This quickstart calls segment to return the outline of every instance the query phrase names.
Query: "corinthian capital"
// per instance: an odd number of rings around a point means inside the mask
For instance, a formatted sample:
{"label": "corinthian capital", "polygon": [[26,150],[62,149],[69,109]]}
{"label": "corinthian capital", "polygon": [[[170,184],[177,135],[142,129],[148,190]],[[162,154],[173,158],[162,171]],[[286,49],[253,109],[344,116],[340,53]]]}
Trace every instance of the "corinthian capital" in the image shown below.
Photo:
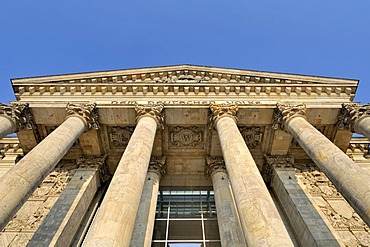
{"label": "corinthian capital", "polygon": [[164,127],[164,117],[162,113],[164,106],[163,104],[149,104],[147,105],[137,105],[135,106],[136,116],[136,121],[138,122],[141,117],[147,116],[152,117],[156,121],[159,128],[163,129]]}
{"label": "corinthian capital", "polygon": [[359,120],[364,117],[369,116],[370,116],[370,104],[361,105],[356,103],[351,103],[349,104],[342,104],[342,108],[339,115],[337,125],[338,129],[344,129],[348,130],[355,131],[356,125]]}
{"label": "corinthian capital", "polygon": [[278,129],[285,130],[285,124],[291,119],[295,117],[301,117],[305,118],[306,107],[307,106],[303,104],[295,105],[284,104],[278,103],[276,106],[274,117],[273,127],[274,129]]}
{"label": "corinthian capital", "polygon": [[262,170],[262,175],[264,179],[266,182],[270,182],[272,174],[272,170],[275,169],[294,169],[293,164],[294,166],[294,157],[290,155],[265,155],[265,163]]}
{"label": "corinthian capital", "polygon": [[15,131],[18,131],[22,129],[31,129],[34,127],[33,118],[28,103],[20,103],[16,102],[18,103],[12,103],[9,105],[5,105],[7,104],[0,103],[0,115],[2,115],[8,118],[12,121],[13,121],[15,127]]}
{"label": "corinthian capital", "polygon": [[99,129],[98,116],[96,109],[96,104],[94,103],[86,103],[78,104],[68,103],[66,107],[67,114],[67,118],[73,116],[78,116],[85,120],[86,122],[86,128],[87,130],[92,129]]}
{"label": "corinthian capital", "polygon": [[156,157],[158,156],[152,156],[150,160],[149,165],[148,172],[154,172],[158,174],[160,176],[164,176],[166,172],[166,166],[165,161],[166,163],[166,156]]}
{"label": "corinthian capital", "polygon": [[213,102],[210,106],[211,113],[210,122],[211,126],[214,126],[219,119],[223,117],[229,117],[233,118],[236,123],[237,121],[237,119],[236,114],[238,110],[238,106],[235,104],[213,104]]}
{"label": "corinthian capital", "polygon": [[108,167],[108,166],[105,161],[107,156],[105,155],[100,157],[94,156],[80,156],[76,161],[77,164],[79,169],[98,169],[99,171],[100,178],[103,183],[109,180],[112,176],[109,172]]}
{"label": "corinthian capital", "polygon": [[206,177],[210,177],[217,172],[222,172],[227,173],[225,163],[222,157],[213,157],[210,156],[206,157],[206,162],[207,164],[205,170],[205,175]]}

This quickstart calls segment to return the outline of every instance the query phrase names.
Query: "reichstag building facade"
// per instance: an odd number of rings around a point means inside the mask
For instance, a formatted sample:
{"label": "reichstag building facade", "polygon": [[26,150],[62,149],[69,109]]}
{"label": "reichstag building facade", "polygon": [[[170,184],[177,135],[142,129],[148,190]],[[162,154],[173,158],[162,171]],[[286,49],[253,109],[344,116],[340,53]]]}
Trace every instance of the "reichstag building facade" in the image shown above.
{"label": "reichstag building facade", "polygon": [[16,101],[0,105],[0,246],[131,246],[178,247],[307,246],[370,246],[370,156],[369,149],[370,127],[370,106],[353,102],[359,80],[254,71],[190,65],[170,66],[11,79]]}

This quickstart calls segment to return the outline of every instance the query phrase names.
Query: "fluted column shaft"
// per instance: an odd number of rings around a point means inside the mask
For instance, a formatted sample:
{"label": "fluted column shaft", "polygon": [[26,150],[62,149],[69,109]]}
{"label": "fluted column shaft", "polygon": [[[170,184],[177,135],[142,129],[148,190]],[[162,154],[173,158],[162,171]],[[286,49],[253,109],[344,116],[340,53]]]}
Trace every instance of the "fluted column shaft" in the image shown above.
{"label": "fluted column shaft", "polygon": [[14,133],[16,129],[15,123],[9,118],[2,115],[0,115],[0,139],[4,138],[5,137],[9,134]]}
{"label": "fluted column shaft", "polygon": [[219,228],[219,232],[222,246],[237,247],[245,247],[246,245],[245,239],[239,220],[237,213],[235,204],[231,193],[228,176],[223,164],[217,164],[217,158],[208,158],[209,172],[211,176],[213,185],[215,200],[218,224]]}
{"label": "fluted column shaft", "polygon": [[136,215],[138,210],[152,150],[157,127],[157,122],[154,117],[147,115],[143,115],[139,120],[114,174],[106,194],[85,240],[84,246],[122,246],[124,247],[129,246],[135,222]]}
{"label": "fluted column shaft", "polygon": [[84,132],[87,126],[86,122],[82,117],[76,116],[71,116],[34,148],[3,176],[0,182],[0,230],[4,227],[10,219],[23,204],[42,181],[56,165],[78,138],[82,132]]}
{"label": "fluted column shaft", "polygon": [[160,157],[162,164],[158,164],[158,157],[153,157],[154,161],[150,165],[149,169],[147,173],[145,182],[136,219],[131,241],[130,246],[134,247],[141,246],[146,247],[150,247],[152,242],[152,238],[155,220],[155,216],[158,196],[159,185],[162,173],[164,173],[164,167],[165,157]]}
{"label": "fluted column shaft", "polygon": [[367,224],[370,225],[370,174],[367,173],[334,144],[301,116],[296,116],[287,120],[285,125],[287,129],[294,137],[300,145],[315,163],[328,177],[347,200]]}
{"label": "fluted column shaft", "polygon": [[[245,143],[239,131],[234,117],[224,112],[220,117],[216,118],[216,127],[219,137],[223,154],[233,191],[240,219],[247,242],[248,246],[293,246],[293,245],[266,186],[254,161],[252,156]],[[212,110],[214,114],[216,110]]]}

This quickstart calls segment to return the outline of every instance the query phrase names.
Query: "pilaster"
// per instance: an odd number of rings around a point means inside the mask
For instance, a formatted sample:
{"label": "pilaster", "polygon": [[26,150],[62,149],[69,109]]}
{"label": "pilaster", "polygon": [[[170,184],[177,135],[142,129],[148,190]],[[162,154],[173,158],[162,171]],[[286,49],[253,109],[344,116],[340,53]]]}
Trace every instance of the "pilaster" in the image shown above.
{"label": "pilaster", "polygon": [[76,160],[78,167],[68,184],[66,188],[56,202],[28,244],[38,246],[44,245],[53,246],[70,246],[89,207],[94,197],[97,190],[100,186],[99,172],[105,165],[106,156],[99,157],[93,156],[82,156]]}

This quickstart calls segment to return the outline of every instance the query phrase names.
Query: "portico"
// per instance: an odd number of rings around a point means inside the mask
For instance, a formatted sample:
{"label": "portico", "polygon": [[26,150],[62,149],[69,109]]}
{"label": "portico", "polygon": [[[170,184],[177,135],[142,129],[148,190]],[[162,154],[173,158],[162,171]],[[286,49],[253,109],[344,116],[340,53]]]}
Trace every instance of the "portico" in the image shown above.
{"label": "portico", "polygon": [[[313,241],[319,246],[339,245],[347,232],[336,233],[338,226],[325,219],[324,204],[308,189],[307,185],[299,182],[302,167],[310,165],[325,175],[350,204],[351,216],[336,211],[339,217],[348,217],[359,222],[356,213],[369,225],[370,201],[367,197],[370,190],[370,175],[345,153],[354,131],[369,137],[369,107],[351,103],[359,81],[353,80],[185,65],[175,66],[18,79],[12,81],[17,99],[14,103],[0,106],[0,138],[16,131],[25,154],[13,167],[5,171],[0,182],[0,227],[5,230],[0,237],[8,234],[13,216],[15,222],[23,207],[29,207],[28,198],[32,199],[36,189],[51,172],[63,162],[67,162],[71,181],[80,187],[63,187],[63,198],[72,199],[72,193],[82,200],[88,195],[87,205],[80,206],[74,201],[62,212],[72,212],[84,208],[78,220],[84,226],[74,230],[76,240],[85,246],[164,246],[184,242],[213,246],[292,246]],[[92,190],[79,180],[78,174],[82,174],[74,164],[82,157],[104,157],[105,172],[113,178],[97,181],[97,168],[89,170],[88,176],[94,180]],[[295,163],[289,165],[290,170],[283,172],[267,161],[266,157],[293,155]],[[307,210],[315,213],[316,224],[325,226],[326,236],[320,236],[304,214]],[[293,205],[298,221],[281,213]],[[324,197],[331,210],[336,210],[337,201]],[[353,233],[354,239],[367,233],[365,226]],[[64,229],[64,225],[72,214],[66,213],[64,221],[60,219],[60,229]],[[291,227],[306,227],[305,234],[301,235]],[[319,205],[303,207],[298,203],[302,200]],[[59,212],[52,206],[49,212]],[[54,207],[61,207],[57,200]],[[347,202],[343,198],[340,205]],[[297,177],[294,183],[290,179]]]}

